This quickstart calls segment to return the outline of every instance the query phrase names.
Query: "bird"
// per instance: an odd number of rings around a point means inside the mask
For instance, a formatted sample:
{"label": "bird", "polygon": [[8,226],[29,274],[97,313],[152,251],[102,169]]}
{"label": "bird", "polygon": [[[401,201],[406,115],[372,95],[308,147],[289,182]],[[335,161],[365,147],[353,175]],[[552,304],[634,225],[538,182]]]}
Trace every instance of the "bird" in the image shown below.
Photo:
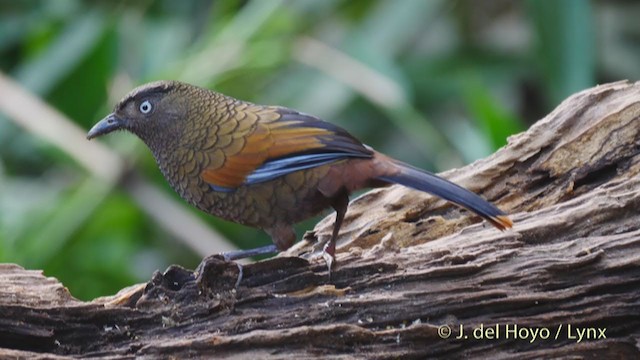
{"label": "bird", "polygon": [[151,151],[160,170],[172,188],[187,202],[206,213],[237,223],[264,230],[272,238],[273,244],[257,248],[226,253],[228,260],[284,251],[291,247],[297,239],[293,225],[316,215],[332,207],[336,214],[331,236],[323,248],[323,254],[330,272],[335,260],[336,241],[348,207],[350,193],[363,188],[374,188],[397,184],[432,194],[473,212],[502,231],[514,226],[508,215],[475,193],[436,175],[387,156],[364,144],[342,128],[317,117],[285,107],[260,105],[238,99],[204,88],[173,80],[161,80],[138,86],[121,99],[111,113],[94,125],[87,134],[88,140],[119,130],[125,130],[138,136]]}

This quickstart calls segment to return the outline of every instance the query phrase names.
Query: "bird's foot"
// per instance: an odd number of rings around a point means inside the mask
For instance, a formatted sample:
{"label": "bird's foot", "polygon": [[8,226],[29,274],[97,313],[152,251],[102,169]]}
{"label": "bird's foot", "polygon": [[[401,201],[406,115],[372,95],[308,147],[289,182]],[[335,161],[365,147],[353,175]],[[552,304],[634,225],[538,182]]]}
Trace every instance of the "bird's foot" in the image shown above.
{"label": "bird's foot", "polygon": [[[275,253],[279,252],[279,251],[275,244],[266,245],[266,246],[245,250],[238,250],[225,252],[221,253],[221,254],[226,261],[231,261],[255,256],[259,255],[263,255]],[[239,263],[234,263],[238,266],[239,274],[235,288],[237,289],[242,279],[243,275],[243,266]]]}
{"label": "bird's foot", "polygon": [[235,250],[209,256],[203,259],[195,271],[197,275],[197,281],[201,284],[204,274],[208,272],[209,269],[219,267],[221,260],[226,263],[233,262],[238,269],[238,273],[234,288],[237,289],[242,281],[243,275],[243,268],[242,264],[235,262],[235,260],[261,255],[269,254],[278,252],[277,247],[273,244],[265,246],[246,250]]}

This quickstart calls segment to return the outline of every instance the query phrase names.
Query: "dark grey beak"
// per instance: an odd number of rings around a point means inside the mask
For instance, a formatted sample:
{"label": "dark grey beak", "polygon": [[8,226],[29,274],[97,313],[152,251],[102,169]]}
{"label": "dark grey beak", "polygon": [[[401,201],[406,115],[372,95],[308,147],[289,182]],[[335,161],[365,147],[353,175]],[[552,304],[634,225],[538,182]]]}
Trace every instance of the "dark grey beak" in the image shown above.
{"label": "dark grey beak", "polygon": [[116,130],[121,129],[123,125],[122,120],[112,113],[94,125],[89,131],[86,138],[90,140],[96,137],[107,134]]}

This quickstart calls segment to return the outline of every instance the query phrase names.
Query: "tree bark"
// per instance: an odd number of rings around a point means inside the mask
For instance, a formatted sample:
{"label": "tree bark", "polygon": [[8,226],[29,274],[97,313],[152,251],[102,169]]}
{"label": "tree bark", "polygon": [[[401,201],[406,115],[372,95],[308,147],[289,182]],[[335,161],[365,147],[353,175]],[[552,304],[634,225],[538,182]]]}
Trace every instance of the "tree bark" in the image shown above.
{"label": "tree bark", "polygon": [[338,242],[337,266],[329,279],[324,262],[317,257],[320,244],[329,237],[334,215],[325,218],[292,249],[279,257],[243,266],[241,283],[236,287],[240,267],[213,257],[195,273],[174,265],[145,284],[135,285],[109,297],[83,302],[74,299],[59,281],[8,263],[0,267],[0,357],[60,358],[81,356],[103,358],[123,357],[350,358],[484,357],[529,359],[550,357],[593,358],[640,358],[640,102],[640,83],[617,82],[592,88],[572,96],[526,132],[510,137],[508,145],[489,157],[442,175],[476,192],[508,212],[515,224],[513,230],[500,232],[469,213],[426,194],[397,186],[371,191],[351,202]]}

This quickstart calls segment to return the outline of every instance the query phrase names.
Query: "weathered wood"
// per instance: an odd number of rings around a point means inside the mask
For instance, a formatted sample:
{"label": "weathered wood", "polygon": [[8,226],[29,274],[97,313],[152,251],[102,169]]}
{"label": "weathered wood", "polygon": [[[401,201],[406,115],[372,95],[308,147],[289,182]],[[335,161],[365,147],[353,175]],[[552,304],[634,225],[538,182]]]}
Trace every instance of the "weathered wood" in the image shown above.
{"label": "weathered wood", "polygon": [[[529,359],[549,357],[593,358],[640,358],[640,115],[640,83],[620,82],[599,86],[574,95],[526,132],[509,138],[509,144],[490,157],[443,175],[477,192],[514,215],[515,229],[501,233],[461,210],[429,196],[400,187],[371,191],[352,202],[340,234],[336,269],[328,279],[324,263],[315,259],[318,240],[326,240],[334,217],[323,220],[293,249],[277,258],[244,266],[241,285],[235,288],[239,267],[213,258],[197,273],[173,266],[147,283],[127,288],[116,295],[87,302],[76,301],[59,282],[15,265],[0,265],[0,357],[34,357],[53,358],[69,356],[126,357],[347,358],[406,358],[475,356]],[[448,339],[440,335],[447,325],[453,331]],[[459,338],[461,324],[467,337]]]}

